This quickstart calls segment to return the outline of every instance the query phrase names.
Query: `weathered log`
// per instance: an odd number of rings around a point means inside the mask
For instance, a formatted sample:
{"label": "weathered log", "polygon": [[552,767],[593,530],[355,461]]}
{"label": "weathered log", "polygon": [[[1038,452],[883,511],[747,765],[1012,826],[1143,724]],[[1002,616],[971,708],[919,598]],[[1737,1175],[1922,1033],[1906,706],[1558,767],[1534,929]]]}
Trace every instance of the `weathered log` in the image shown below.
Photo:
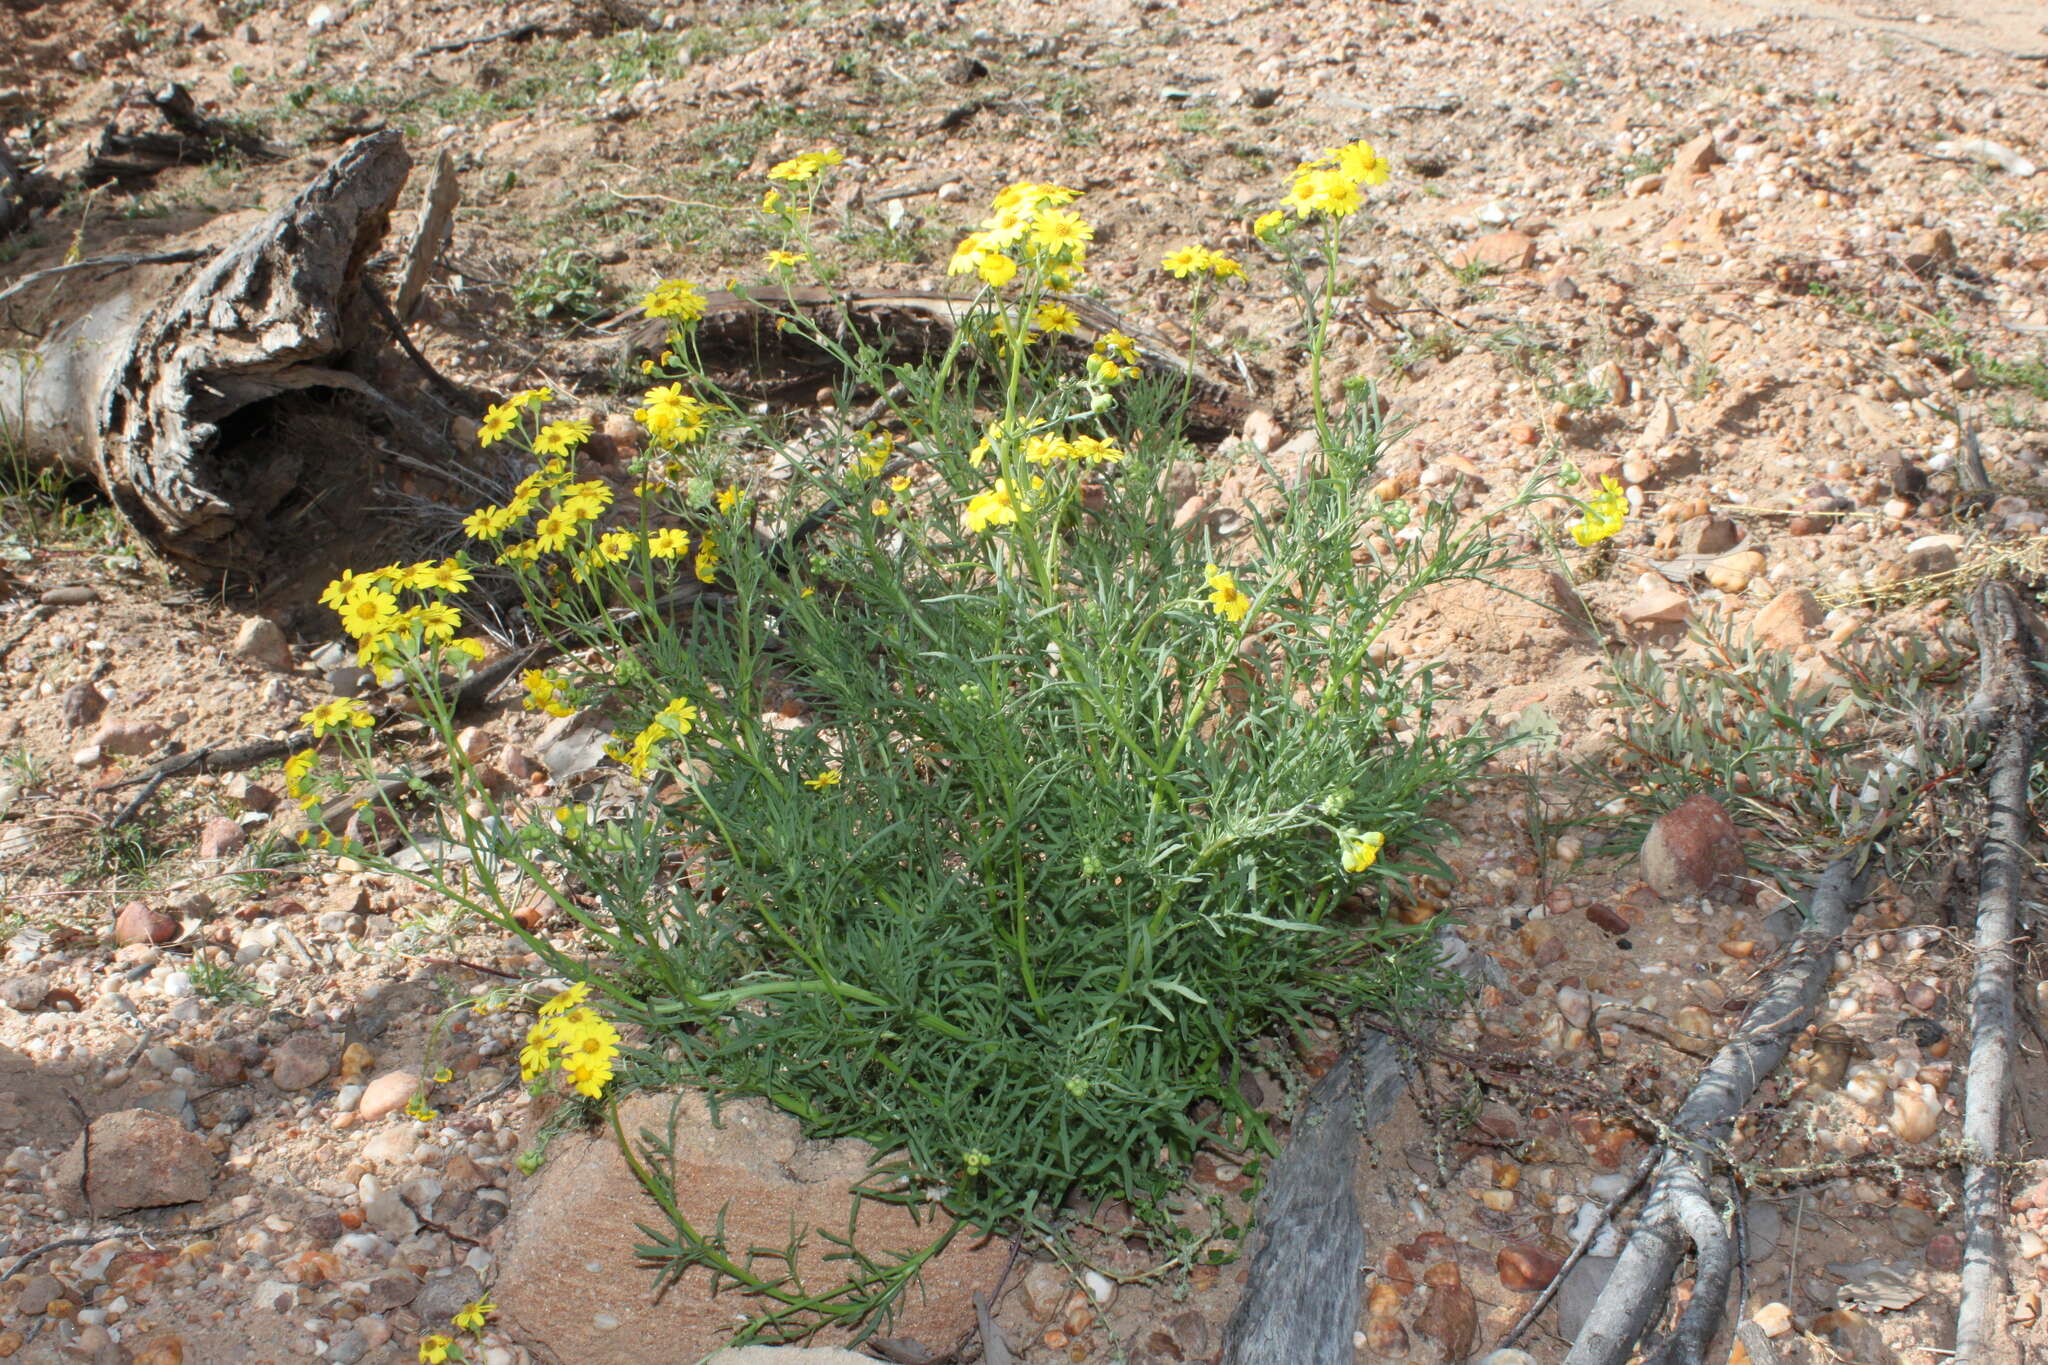
{"label": "weathered log", "polygon": [[1243,1296],[1224,1329],[1222,1365],[1263,1365],[1280,1360],[1300,1365],[1351,1365],[1359,1305],[1358,1280],[1364,1258],[1365,1237],[1353,1181],[1361,1130],[1386,1118],[1402,1088],[1402,1071],[1392,1043],[1383,1033],[1361,1029],[1311,1092],[1286,1149],[1274,1164],[1258,1215],[1259,1242],[1250,1260]]}
{"label": "weathered log", "polygon": [[232,153],[252,161],[276,161],[284,152],[239,127],[201,115],[186,88],[174,83],[149,96],[149,104],[168,126],[160,129],[127,130],[111,125],[103,131],[80,177],[88,188],[114,182],[129,184],[145,180],[172,166],[202,164]]}
{"label": "weathered log", "polygon": [[2000,1237],[2004,1198],[2001,1158],[2010,1078],[2019,904],[2028,867],[2029,777],[2041,709],[2041,643],[2015,593],[2004,582],[1986,582],[1971,596],[1970,616],[1980,649],[1980,685],[1970,710],[1990,744],[1987,766],[1988,818],[1979,858],[1979,893],[1973,939],[1974,964],[1970,991],[1971,1043],[1966,1073],[1962,1136],[1970,1155],[1964,1170],[1963,1198],[1964,1241],[1954,1360],[1962,1365],[1987,1357],[1997,1330],[1995,1307],[2005,1279]]}
{"label": "weathered log", "polygon": [[141,537],[175,565],[209,581],[256,582],[302,560],[318,532],[344,536],[358,529],[380,442],[427,451],[417,440],[431,426],[366,380],[357,368],[385,337],[362,287],[368,259],[381,242],[410,163],[397,132],[358,140],[284,205],[222,247],[196,270],[149,267],[124,273],[110,282],[76,274],[52,278],[11,303],[4,323],[34,340],[0,351],[0,419],[30,459],[94,478]]}

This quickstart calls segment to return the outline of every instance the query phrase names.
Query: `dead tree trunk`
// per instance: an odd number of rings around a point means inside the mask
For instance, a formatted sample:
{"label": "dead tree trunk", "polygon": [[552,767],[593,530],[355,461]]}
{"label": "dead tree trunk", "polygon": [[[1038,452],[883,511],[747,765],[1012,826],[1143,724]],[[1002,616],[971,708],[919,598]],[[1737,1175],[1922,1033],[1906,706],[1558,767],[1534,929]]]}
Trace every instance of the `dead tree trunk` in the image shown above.
{"label": "dead tree trunk", "polygon": [[381,441],[401,445],[431,425],[357,372],[378,338],[376,316],[363,291],[366,262],[382,240],[411,162],[396,132],[361,138],[284,205],[194,268],[162,266],[175,252],[97,280],[90,261],[29,275],[1,292],[0,329],[31,338],[0,350],[0,425],[31,460],[93,477],[138,533],[172,563],[207,581],[258,582],[302,558],[309,541],[349,530]]}

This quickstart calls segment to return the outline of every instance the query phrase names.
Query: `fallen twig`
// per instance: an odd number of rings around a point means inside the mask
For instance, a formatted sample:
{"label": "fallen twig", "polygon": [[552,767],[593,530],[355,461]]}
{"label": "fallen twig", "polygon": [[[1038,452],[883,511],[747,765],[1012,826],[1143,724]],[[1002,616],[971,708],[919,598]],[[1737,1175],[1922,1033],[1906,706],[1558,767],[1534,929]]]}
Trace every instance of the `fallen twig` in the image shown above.
{"label": "fallen twig", "polygon": [[1512,1347],[1537,1319],[1559,1292],[1567,1278],[1596,1242],[1618,1212],[1629,1204],[1643,1187],[1663,1154],[1662,1147],[1653,1147],[1639,1163],[1627,1187],[1602,1209],[1602,1213],[1588,1228],[1566,1258],[1558,1272],[1499,1343],[1501,1349]]}
{"label": "fallen twig", "polygon": [[161,253],[105,256],[54,266],[30,272],[0,291],[1,303],[42,280],[74,272],[96,269],[117,269],[159,264],[187,263],[203,259],[215,253],[207,248],[185,248]]}
{"label": "fallen twig", "polygon": [[237,1219],[193,1227],[176,1229],[115,1228],[98,1230],[88,1235],[63,1238],[41,1244],[18,1256],[0,1275],[0,1281],[8,1280],[46,1254],[71,1247],[92,1245],[111,1238],[131,1238],[142,1240],[146,1245],[151,1238],[206,1235],[219,1230]]}
{"label": "fallen twig", "polygon": [[1699,1365],[1722,1319],[1733,1257],[1721,1215],[1706,1187],[1712,1164],[1735,1120],[1763,1078],[1778,1066],[1817,1008],[1832,969],[1834,949],[1873,875],[1872,845],[1866,843],[1827,866],[1812,896],[1807,924],[1740,1025],[1707,1068],[1669,1126],[1668,1146],[1654,1169],[1648,1199],[1607,1284],[1595,1302],[1565,1360],[1567,1365],[1621,1365],[1630,1358],[1646,1328],[1663,1312],[1678,1263],[1689,1244],[1700,1253],[1695,1292],[1662,1356],[1674,1354],[1685,1365]]}
{"label": "fallen twig", "polygon": [[137,816],[171,775],[168,771],[159,770],[153,773],[140,792],[108,822],[106,829],[110,831],[119,829]]}
{"label": "fallen twig", "polygon": [[405,354],[423,374],[441,397],[451,403],[460,404],[466,401],[461,390],[432,366],[410,338],[402,320],[367,273],[361,279],[362,291],[380,320]]}
{"label": "fallen twig", "polygon": [[464,50],[470,47],[490,44],[502,41],[519,41],[537,34],[542,30],[539,22],[527,22],[504,29],[472,37],[448,40],[422,48],[417,55],[422,56],[436,55]]}
{"label": "fallen twig", "polygon": [[236,746],[209,745],[173,756],[139,773],[94,787],[94,793],[104,793],[146,783],[160,783],[161,779],[196,767],[209,772],[235,771],[275,758],[285,757],[317,743],[310,730],[303,730],[281,740],[259,740]]}
{"label": "fallen twig", "polygon": [[1979,893],[1973,946],[1974,967],[1970,991],[1971,1045],[1966,1071],[1963,1138],[1971,1153],[1963,1174],[1964,1247],[1957,1315],[1955,1362],[1965,1365],[1984,1354],[1995,1330],[1993,1309],[2003,1277],[1999,1225],[2004,1192],[2000,1160],[2014,1026],[2015,934],[2027,862],[2029,778],[2041,700],[2037,682],[2041,647],[2015,593],[2000,581],[1980,586],[1970,602],[1970,617],[1980,645],[1980,684],[1970,707],[1974,724],[1989,738],[1987,826],[1979,855]]}

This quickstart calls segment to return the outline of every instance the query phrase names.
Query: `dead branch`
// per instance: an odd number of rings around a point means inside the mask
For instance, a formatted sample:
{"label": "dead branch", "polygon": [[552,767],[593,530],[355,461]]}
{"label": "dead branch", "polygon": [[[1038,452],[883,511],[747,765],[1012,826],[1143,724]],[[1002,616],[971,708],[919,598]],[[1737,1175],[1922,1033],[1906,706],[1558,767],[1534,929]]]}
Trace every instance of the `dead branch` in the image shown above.
{"label": "dead branch", "polygon": [[1250,1261],[1244,1294],[1225,1327],[1222,1365],[1265,1365],[1281,1361],[1309,1365],[1350,1365],[1359,1303],[1358,1277],[1366,1246],[1353,1180],[1360,1130],[1383,1120],[1401,1090],[1401,1069],[1390,1038],[1374,1029],[1361,1029],[1314,1088],[1284,1154],[1275,1162],[1260,1210],[1261,1241]]}
{"label": "dead branch", "polygon": [[1964,1170],[1963,1210],[1965,1234],[1954,1360],[1962,1365],[1979,1359],[1990,1346],[1995,1327],[1993,1310],[2004,1280],[1999,1228],[2003,1209],[2002,1146],[2014,1026],[2015,936],[2028,856],[2029,777],[2040,711],[2039,674],[2041,647],[2028,616],[2010,586],[1989,581],[1972,596],[1969,614],[1980,645],[1980,684],[1969,710],[1991,745],[1987,765],[1988,823],[1979,853],[1979,893],[1973,946],[1974,966],[1970,991],[1971,1046],[1966,1073],[1963,1137],[1971,1156]]}
{"label": "dead branch", "polygon": [[149,104],[169,127],[128,132],[112,126],[104,130],[80,177],[86,186],[93,187],[111,182],[132,183],[147,179],[172,166],[204,163],[231,154],[253,161],[269,162],[281,159],[284,151],[234,125],[200,115],[189,91],[175,82],[149,96]]}
{"label": "dead branch", "polygon": [[417,55],[428,56],[459,51],[475,46],[487,45],[501,41],[520,41],[539,34],[542,27],[538,22],[527,22],[500,30],[466,38],[448,40],[430,45],[420,49]]}
{"label": "dead branch", "polygon": [[423,200],[423,206],[412,237],[405,250],[405,264],[393,305],[399,321],[410,321],[433,271],[435,263],[448,239],[455,210],[460,202],[460,190],[450,154],[444,149],[437,156]]}
{"label": "dead branch", "polygon": [[1697,1082],[1670,1125],[1666,1151],[1656,1165],[1643,1215],[1634,1227],[1608,1283],[1589,1313],[1564,1365],[1624,1365],[1645,1331],[1662,1314],[1678,1264],[1689,1245],[1699,1252],[1699,1271],[1694,1295],[1661,1357],[1673,1356],[1684,1365],[1699,1365],[1721,1323],[1734,1254],[1707,1183],[1732,1126],[1763,1078],[1778,1066],[1817,1008],[1832,969],[1835,949],[1875,871],[1867,844],[1827,866],[1812,896],[1806,925],[1739,1026]]}
{"label": "dead branch", "polygon": [[1663,1149],[1654,1146],[1638,1164],[1627,1187],[1608,1204],[1582,1235],[1552,1279],[1499,1343],[1499,1349],[1511,1348],[1538,1318],[1556,1296],[1572,1272],[1619,1212],[1631,1202],[1642,1188],[1661,1158]]}
{"label": "dead branch", "polygon": [[207,258],[214,253],[206,248],[187,248],[161,253],[107,256],[67,263],[30,272],[0,291],[0,303],[47,279],[75,272],[100,269],[114,270],[146,265],[187,263]]}

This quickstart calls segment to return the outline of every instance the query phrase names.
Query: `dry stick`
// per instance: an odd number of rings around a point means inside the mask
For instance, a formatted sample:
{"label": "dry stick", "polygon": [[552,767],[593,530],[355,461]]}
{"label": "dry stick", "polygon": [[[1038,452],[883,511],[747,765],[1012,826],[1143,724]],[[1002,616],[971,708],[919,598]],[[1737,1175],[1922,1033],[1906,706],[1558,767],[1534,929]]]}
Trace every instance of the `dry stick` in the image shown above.
{"label": "dry stick", "polygon": [[519,41],[541,32],[541,25],[536,22],[527,22],[504,29],[473,37],[450,40],[430,45],[419,50],[418,56],[437,55],[502,41]]}
{"label": "dry stick", "polygon": [[1724,1305],[1713,1293],[1712,1275],[1725,1295],[1732,1254],[1704,1184],[1704,1174],[1761,1080],[1778,1066],[1817,1008],[1832,969],[1835,947],[1874,874],[1868,843],[1828,865],[1812,895],[1807,923],[1766,988],[1701,1077],[1670,1125],[1675,1142],[1658,1161],[1643,1216],[1638,1220],[1608,1282],[1589,1313],[1564,1365],[1623,1365],[1668,1298],[1674,1272],[1688,1244],[1700,1246],[1700,1282],[1672,1343],[1685,1365],[1695,1365],[1718,1324]]}
{"label": "dry stick", "polygon": [[1530,1328],[1557,1295],[1575,1267],[1584,1258],[1617,1213],[1633,1200],[1662,1156],[1663,1147],[1654,1147],[1641,1159],[1627,1187],[1606,1206],[1571,1251],[1557,1273],[1499,1343],[1498,1349],[1510,1348]]}
{"label": "dry stick", "polygon": [[37,270],[24,276],[0,292],[0,303],[43,280],[77,271],[130,268],[147,265],[188,263],[214,256],[216,250],[209,248],[189,248],[160,253],[99,257]]}
{"label": "dry stick", "polygon": [[405,253],[405,266],[394,300],[395,315],[402,321],[410,321],[433,271],[434,264],[447,240],[460,193],[450,153],[445,149],[437,156],[425,194],[423,208]]}
{"label": "dry stick", "polygon": [[403,323],[372,279],[365,273],[360,282],[362,292],[379,318],[404,353],[423,374],[441,397],[454,404],[462,404],[465,400],[462,391],[432,366],[410,338]]}
{"label": "dry stick", "polygon": [[1954,1359],[1960,1365],[1979,1359],[1995,1331],[1992,1312],[2003,1277],[1999,1231],[2003,1186],[2000,1162],[2014,1024],[2015,938],[2018,906],[2024,882],[2029,815],[2028,782],[2041,699],[2036,684],[2040,646],[2013,591],[2004,583],[1988,582],[1973,595],[1969,613],[1980,644],[1980,685],[1971,707],[1973,718],[1990,737],[1987,828],[1980,852],[1979,894],[1973,947],[1975,963],[1970,993],[1972,1043],[1967,1068],[1962,1138],[1972,1153],[1964,1171],[1963,1208],[1965,1233]]}

